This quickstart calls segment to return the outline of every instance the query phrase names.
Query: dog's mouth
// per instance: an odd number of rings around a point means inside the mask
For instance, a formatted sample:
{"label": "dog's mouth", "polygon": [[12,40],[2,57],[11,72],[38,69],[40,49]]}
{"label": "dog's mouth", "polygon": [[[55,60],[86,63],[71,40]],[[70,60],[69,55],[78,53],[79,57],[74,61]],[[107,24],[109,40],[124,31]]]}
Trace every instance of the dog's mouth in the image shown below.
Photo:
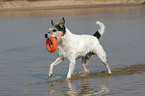
{"label": "dog's mouth", "polygon": [[49,33],[44,35],[45,38],[49,38],[54,37],[57,41],[57,37],[53,35],[50,35]]}

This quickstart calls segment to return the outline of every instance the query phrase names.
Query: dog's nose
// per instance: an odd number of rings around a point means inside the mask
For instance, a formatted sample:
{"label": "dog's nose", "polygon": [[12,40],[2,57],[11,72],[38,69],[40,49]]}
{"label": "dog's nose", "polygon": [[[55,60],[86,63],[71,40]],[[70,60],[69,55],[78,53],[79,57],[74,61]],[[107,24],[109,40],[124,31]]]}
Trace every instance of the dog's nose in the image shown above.
{"label": "dog's nose", "polygon": [[46,37],[44,38],[48,38],[48,34],[43,35]]}
{"label": "dog's nose", "polygon": [[48,36],[50,33],[50,31],[44,35],[46,39],[47,37],[48,39]]}

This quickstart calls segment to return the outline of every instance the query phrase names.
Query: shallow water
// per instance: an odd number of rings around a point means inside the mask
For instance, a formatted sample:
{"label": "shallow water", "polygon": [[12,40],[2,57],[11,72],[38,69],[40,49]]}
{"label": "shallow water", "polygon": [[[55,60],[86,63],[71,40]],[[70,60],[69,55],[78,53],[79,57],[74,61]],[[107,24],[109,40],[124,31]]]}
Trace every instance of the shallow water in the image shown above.
{"label": "shallow water", "polygon": [[[0,96],[53,96],[81,96],[79,95],[88,96],[144,96],[145,92],[145,75],[144,71],[145,53],[145,33],[144,29],[145,21],[145,7],[139,6],[131,7],[99,8],[77,9],[55,10],[20,11],[0,12]],[[106,27],[106,32],[100,40],[101,45],[103,46],[106,52],[108,57],[108,61],[110,66],[113,71],[113,75],[108,75],[105,73],[106,69],[105,67],[96,56],[92,56],[89,65],[89,69],[92,73],[88,75],[82,73],[83,71],[80,60],[77,60],[77,62],[73,79],[69,81],[64,80],[67,74],[68,64],[68,60],[66,60],[61,64],[55,67],[54,70],[55,76],[48,78],[48,71],[49,65],[58,57],[57,52],[52,54],[48,53],[45,47],[45,40],[43,36],[48,30],[51,26],[50,21],[52,18],[57,24],[62,16],[65,16],[67,28],[73,33],[80,34],[87,34],[92,35],[99,28],[94,24],[98,20],[104,23]],[[143,64],[140,68],[138,64]],[[125,74],[129,72],[131,71],[131,74]],[[130,67],[132,65],[135,67]]]}

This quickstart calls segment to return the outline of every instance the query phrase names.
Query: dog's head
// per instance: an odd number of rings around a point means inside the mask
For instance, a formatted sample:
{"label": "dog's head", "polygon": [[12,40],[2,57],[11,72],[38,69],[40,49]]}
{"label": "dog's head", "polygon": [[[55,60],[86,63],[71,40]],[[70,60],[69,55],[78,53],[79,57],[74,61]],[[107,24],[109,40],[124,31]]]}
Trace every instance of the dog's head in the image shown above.
{"label": "dog's head", "polygon": [[60,21],[59,23],[55,24],[54,23],[52,19],[51,22],[52,26],[53,27],[49,28],[49,30],[48,34],[45,34],[45,38],[51,37],[55,37],[57,40],[58,41],[61,37],[65,35],[66,31],[65,25],[65,21],[64,16]]}

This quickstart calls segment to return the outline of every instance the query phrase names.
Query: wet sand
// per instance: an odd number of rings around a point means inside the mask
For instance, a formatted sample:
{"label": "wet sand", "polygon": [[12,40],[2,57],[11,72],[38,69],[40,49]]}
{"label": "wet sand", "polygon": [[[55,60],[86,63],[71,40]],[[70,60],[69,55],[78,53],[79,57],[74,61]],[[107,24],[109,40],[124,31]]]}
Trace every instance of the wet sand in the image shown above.
{"label": "wet sand", "polygon": [[[140,64],[132,65],[122,68],[119,68],[112,70],[112,74],[108,74],[108,72],[106,71],[96,72],[92,72],[88,74],[89,73],[82,73],[84,72],[74,74],[71,79],[67,79],[63,77],[59,77],[54,80],[52,80],[44,82],[38,82],[34,84],[38,84],[42,84],[56,82],[62,82],[76,80],[81,80],[91,78],[95,78],[95,77],[99,78],[104,77],[104,78],[108,77],[109,79],[109,77],[120,76],[128,75],[139,74],[143,74],[141,73],[145,72],[145,62],[144,64]],[[62,69],[56,72],[56,73],[63,70],[65,69]],[[29,84],[29,85],[33,85],[33,84]]]}
{"label": "wet sand", "polygon": [[[144,64],[140,64],[132,65],[122,68],[119,68],[112,70],[112,74],[108,74],[108,72],[106,71],[96,72],[92,72],[88,74],[86,73],[77,73],[72,76],[71,80],[75,80],[82,79],[91,78],[98,77],[96,78],[105,77],[116,76],[127,75],[140,74],[144,72],[145,72],[145,62]],[[61,78],[54,81],[58,82],[63,82],[67,79],[63,78]],[[41,82],[37,83],[37,84],[41,84],[39,83]]]}
{"label": "wet sand", "polygon": [[118,7],[133,6],[141,6],[142,0],[137,2],[138,1],[130,1],[132,2],[126,1],[113,1],[115,0],[105,2],[98,0],[97,2],[95,1],[86,2],[82,1],[72,1],[74,2],[70,1],[65,2],[63,1],[45,1],[31,2],[21,1],[5,2],[0,2],[0,11],[19,11],[34,10],[44,10],[65,9],[70,9],[85,8],[93,8],[108,7]]}

